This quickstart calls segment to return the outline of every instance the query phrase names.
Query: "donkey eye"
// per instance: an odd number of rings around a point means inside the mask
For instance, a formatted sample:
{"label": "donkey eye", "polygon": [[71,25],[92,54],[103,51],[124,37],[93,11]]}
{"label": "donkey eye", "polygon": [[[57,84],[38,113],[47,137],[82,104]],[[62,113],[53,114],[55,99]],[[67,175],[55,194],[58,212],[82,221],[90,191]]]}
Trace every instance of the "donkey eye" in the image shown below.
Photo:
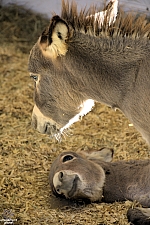
{"label": "donkey eye", "polygon": [[73,156],[71,155],[66,155],[65,157],[64,155],[63,162],[69,161],[73,159]]}
{"label": "donkey eye", "polygon": [[31,74],[30,77],[35,81],[39,80],[38,79],[38,75]]}

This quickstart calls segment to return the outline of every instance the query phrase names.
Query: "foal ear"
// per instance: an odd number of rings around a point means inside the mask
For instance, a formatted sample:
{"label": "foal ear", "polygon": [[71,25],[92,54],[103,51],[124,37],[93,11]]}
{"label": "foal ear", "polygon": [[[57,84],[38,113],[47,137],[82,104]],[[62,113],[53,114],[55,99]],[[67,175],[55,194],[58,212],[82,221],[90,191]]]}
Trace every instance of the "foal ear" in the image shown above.
{"label": "foal ear", "polygon": [[81,156],[86,158],[90,160],[100,160],[106,162],[111,162],[113,158],[114,150],[111,148],[103,147],[105,148],[98,149],[100,150],[90,149],[82,151],[77,151]]}
{"label": "foal ear", "polygon": [[65,55],[67,51],[67,44],[66,42],[69,36],[69,27],[65,21],[63,20],[58,16],[55,16],[51,19],[49,27],[43,32],[39,40],[39,43],[43,53],[46,56],[54,59],[58,56],[61,55]]}

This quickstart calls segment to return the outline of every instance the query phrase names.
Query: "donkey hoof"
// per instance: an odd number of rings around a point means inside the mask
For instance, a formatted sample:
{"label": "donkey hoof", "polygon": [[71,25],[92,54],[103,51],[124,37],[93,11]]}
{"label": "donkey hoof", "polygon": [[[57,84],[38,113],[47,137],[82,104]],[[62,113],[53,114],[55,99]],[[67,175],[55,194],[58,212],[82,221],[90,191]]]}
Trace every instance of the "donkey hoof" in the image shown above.
{"label": "donkey hoof", "polygon": [[128,221],[135,225],[150,225],[150,218],[147,212],[145,212],[149,209],[139,208],[133,208],[135,209],[130,208],[127,213],[127,215]]}

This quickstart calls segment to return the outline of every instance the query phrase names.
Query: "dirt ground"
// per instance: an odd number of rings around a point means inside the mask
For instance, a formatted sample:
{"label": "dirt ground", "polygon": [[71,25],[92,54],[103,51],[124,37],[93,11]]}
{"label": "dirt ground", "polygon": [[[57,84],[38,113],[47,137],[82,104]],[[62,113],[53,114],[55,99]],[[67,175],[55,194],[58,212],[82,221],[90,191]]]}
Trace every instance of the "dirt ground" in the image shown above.
{"label": "dirt ground", "polygon": [[[89,148],[99,149],[101,147],[105,146],[113,148],[115,152],[113,160],[145,159],[149,157],[150,153],[149,149],[140,135],[121,112],[113,110],[101,104],[97,104],[93,110],[79,122],[72,126],[72,134],[60,143],[55,140],[51,140],[48,136],[43,135],[32,129],[31,124],[31,116],[33,105],[33,82],[29,77],[27,66],[29,51],[34,42],[44,27],[42,26],[48,22],[39,16],[15,7],[7,9],[0,7],[0,25],[1,29],[0,40],[0,224],[4,224],[5,220],[12,219],[15,225],[25,225],[29,224],[38,225],[58,224],[63,225],[69,224],[78,225],[110,225],[114,224],[123,225],[128,225],[126,214],[128,208],[139,204],[128,201],[122,203],[106,204],[91,203],[91,204],[63,201],[53,196],[50,189],[48,179],[49,171],[51,164],[57,155],[62,151],[71,150],[75,151],[79,149],[83,150]],[[28,28],[28,23],[32,24],[32,27]]]}

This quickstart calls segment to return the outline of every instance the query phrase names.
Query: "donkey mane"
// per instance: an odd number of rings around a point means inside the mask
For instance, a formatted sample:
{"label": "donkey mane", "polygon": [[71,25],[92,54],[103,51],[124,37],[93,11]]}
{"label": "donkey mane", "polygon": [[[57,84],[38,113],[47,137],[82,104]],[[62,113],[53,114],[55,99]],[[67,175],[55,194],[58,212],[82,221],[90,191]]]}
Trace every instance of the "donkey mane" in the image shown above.
{"label": "donkey mane", "polygon": [[[117,16],[116,22],[114,23],[110,26],[108,26],[108,21],[109,15],[106,16],[103,26],[100,29],[98,22],[95,22],[94,16],[90,16],[100,11],[101,10],[97,7],[92,7],[89,9],[84,8],[79,12],[78,12],[76,3],[73,0],[71,4],[70,5],[69,1],[62,0],[62,7],[61,18],[65,20],[74,30],[90,35],[95,36],[100,36],[98,37],[104,36],[113,37],[117,36],[128,37],[132,37],[133,39],[138,38],[145,37],[149,39],[150,39],[150,18],[148,18],[145,14],[141,15],[137,15],[134,13],[129,13],[127,14],[120,10]],[[112,6],[109,3],[107,9],[108,9]]]}

